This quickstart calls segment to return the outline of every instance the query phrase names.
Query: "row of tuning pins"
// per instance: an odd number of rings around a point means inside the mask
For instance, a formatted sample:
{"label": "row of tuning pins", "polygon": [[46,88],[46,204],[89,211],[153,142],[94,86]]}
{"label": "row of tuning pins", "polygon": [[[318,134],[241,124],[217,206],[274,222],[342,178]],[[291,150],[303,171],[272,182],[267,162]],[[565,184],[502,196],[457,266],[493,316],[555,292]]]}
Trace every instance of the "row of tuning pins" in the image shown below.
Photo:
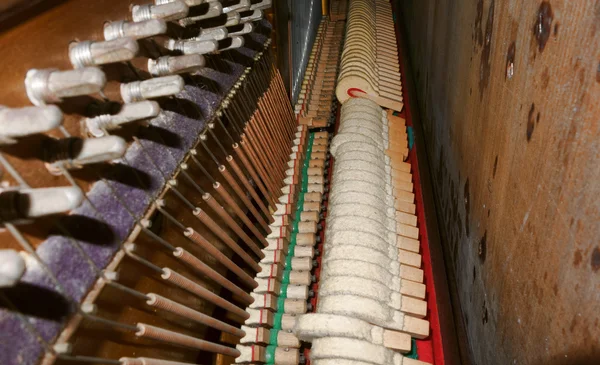
{"label": "row of tuning pins", "polygon": [[[0,225],[9,230],[27,253],[22,253],[9,249],[0,250],[0,288],[14,286],[25,272],[27,254],[36,257],[33,247],[15,226],[44,216],[71,211],[79,206],[85,198],[84,193],[70,175],[69,170],[96,163],[109,162],[123,157],[127,147],[125,139],[108,133],[127,123],[147,120],[161,114],[161,106],[153,99],[175,95],[183,90],[185,82],[180,74],[193,73],[205,66],[205,55],[242,47],[244,43],[243,35],[254,31],[254,22],[264,18],[263,10],[271,7],[271,0],[241,0],[232,2],[209,0],[155,0],[154,4],[132,6],[131,15],[132,21],[115,21],[104,24],[104,41],[79,41],[69,45],[68,54],[73,70],[43,69],[30,69],[25,78],[27,96],[34,106],[19,108],[0,107],[0,145],[16,144],[20,138],[58,129],[65,138],[57,139],[47,157],[46,167],[53,175],[65,175],[72,186],[32,189],[0,152],[0,163],[16,182],[17,186],[3,186],[0,190]],[[128,63],[140,53],[139,40],[161,36],[163,53],[159,58],[148,58],[147,71],[152,78],[120,84],[120,97],[123,103],[116,114],[102,114],[80,120],[86,135],[94,138],[73,138],[62,125],[64,116],[57,104],[68,98],[102,93],[108,79],[100,67],[111,63]],[[168,36],[168,29],[174,27],[188,37],[176,39]]]}

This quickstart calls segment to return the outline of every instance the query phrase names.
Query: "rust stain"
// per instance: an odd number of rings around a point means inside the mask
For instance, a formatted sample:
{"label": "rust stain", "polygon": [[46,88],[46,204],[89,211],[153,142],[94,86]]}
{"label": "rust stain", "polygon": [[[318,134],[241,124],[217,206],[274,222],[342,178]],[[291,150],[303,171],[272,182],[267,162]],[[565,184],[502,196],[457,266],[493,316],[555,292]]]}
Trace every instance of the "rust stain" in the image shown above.
{"label": "rust stain", "polygon": [[478,0],[475,20],[473,34],[473,40],[480,46],[484,45],[483,44],[483,33],[482,28],[483,6],[483,0]]}
{"label": "rust stain", "polygon": [[538,303],[538,305],[542,305],[544,297],[544,293],[542,288],[535,282],[534,283],[533,291]]}
{"label": "rust stain", "polygon": [[516,20],[511,18],[511,26],[510,28],[511,32],[510,39],[516,39],[518,35],[519,24]]}
{"label": "rust stain", "polygon": [[[577,355],[591,340],[582,338],[583,327],[594,323],[593,306],[589,306],[590,287],[600,275],[600,252],[596,253],[596,263],[592,265],[594,248],[600,245],[584,219],[582,232],[576,233],[578,219],[589,215],[582,210],[594,203],[581,179],[585,178],[586,161],[594,158],[593,142],[596,131],[582,128],[596,120],[592,104],[585,104],[600,85],[600,56],[568,42],[591,43],[590,33],[596,0],[565,9],[564,2],[540,0],[516,8],[500,2],[494,10],[490,56],[490,80],[484,92],[487,102],[496,107],[513,107],[518,115],[517,120],[487,110],[481,111],[482,102],[473,102],[479,94],[486,30],[486,20],[491,0],[479,0],[452,2],[427,0],[402,4],[408,14],[429,14],[428,25],[417,24],[410,29],[412,44],[427,43],[444,36],[449,29],[457,32],[448,49],[458,52],[465,47],[472,53],[464,56],[465,63],[449,65],[428,54],[420,54],[417,61],[440,74],[452,72],[451,67],[458,67],[465,80],[472,80],[462,87],[466,93],[450,94],[437,90],[446,105],[467,105],[460,114],[452,108],[434,108],[435,104],[426,103],[424,114],[443,116],[444,122],[430,125],[428,154],[439,157],[441,144],[449,159],[434,161],[433,166],[447,164],[446,168],[436,170],[443,178],[441,184],[434,180],[439,188],[441,225],[445,238],[443,244],[448,263],[457,278],[461,304],[467,321],[466,335],[472,343],[474,363],[505,364],[514,362],[531,364],[556,363],[579,363]],[[547,29],[548,37],[541,54],[539,40],[531,31],[541,14],[541,25],[550,18],[537,11],[543,1],[551,4],[552,19]],[[526,223],[522,233],[517,232],[521,217],[514,218],[510,212],[518,208],[524,212],[533,201],[543,205]],[[572,197],[582,193],[580,202],[565,198],[561,201],[561,214],[567,224],[552,225],[556,212],[548,196]],[[534,185],[542,173],[562,179],[539,193],[541,198],[536,198]],[[442,12],[455,19],[465,7],[470,11],[466,24],[435,23]],[[555,161],[539,165],[529,159],[513,158],[523,152],[523,128],[529,155],[535,150],[540,158]],[[490,252],[483,265],[480,261],[479,246],[486,228],[490,228]],[[477,124],[481,118],[494,119],[503,129],[472,128],[464,120]],[[548,95],[556,92],[574,96],[555,103],[541,103]],[[520,267],[507,282],[500,274],[506,273],[504,262],[511,257],[511,267]],[[487,154],[475,154],[478,146],[472,140],[487,141]],[[585,102],[577,106],[579,113],[575,119],[571,118],[577,97],[585,94]],[[485,344],[493,343],[509,354],[491,354]],[[582,312],[572,335],[569,330],[573,313]],[[499,135],[513,131],[522,137],[496,141]],[[512,94],[495,84],[503,74]],[[502,232],[510,246],[496,242],[496,232]],[[517,191],[523,202],[504,198]],[[552,323],[552,312],[565,319],[562,323]],[[562,244],[569,237],[576,237],[574,247]],[[463,245],[468,242],[471,256],[466,256]],[[582,68],[586,74],[583,86],[579,79]],[[525,180],[533,188],[520,191]],[[465,240],[464,231],[474,229],[473,234]],[[560,337],[564,339],[564,347],[552,340]],[[546,241],[554,243],[550,251],[543,245]],[[499,166],[499,152],[503,152],[503,165]],[[511,255],[516,249],[521,255],[518,259]],[[428,87],[420,80],[423,95]],[[556,359],[563,356],[562,350],[569,356],[562,361]],[[565,168],[562,163],[566,158],[570,166]],[[535,65],[533,54],[541,58]],[[574,303],[572,298],[587,298]],[[439,12],[427,11],[438,6]],[[526,141],[537,138],[531,146]],[[491,205],[496,215],[491,219]],[[487,309],[487,299],[494,304]],[[596,37],[600,34],[599,22]],[[513,28],[520,31],[510,34]]]}
{"label": "rust stain", "polygon": [[546,67],[543,72],[541,76],[541,85],[542,89],[546,89],[548,87],[550,78],[548,67]]}
{"label": "rust stain", "polygon": [[539,52],[543,52],[550,35],[552,27],[553,16],[554,16],[551,5],[548,1],[543,1],[540,5],[537,12],[536,17],[536,21],[534,25],[533,30],[534,36],[537,42]]}
{"label": "rust stain", "polygon": [[591,255],[591,266],[592,270],[596,273],[600,270],[600,247],[597,246],[593,251]]}
{"label": "rust stain", "polygon": [[580,249],[576,250],[576,251],[574,255],[573,264],[574,268],[575,267],[579,266],[583,258],[582,254]]}
{"label": "rust stain", "polygon": [[478,254],[481,264],[485,263],[487,252],[487,229],[479,242],[478,247]]}
{"label": "rust stain", "polygon": [[535,106],[532,102],[531,107],[528,115],[527,126],[526,135],[528,143],[531,140],[535,126],[534,119]]}
{"label": "rust stain", "polygon": [[465,226],[466,235],[468,236],[470,235],[469,228],[470,203],[469,186],[469,180],[467,177],[467,179],[464,186],[464,205],[466,214],[465,217],[465,222],[464,226]]}
{"label": "rust stain", "polygon": [[484,90],[488,87],[491,70],[491,63],[490,59],[491,53],[491,48],[493,28],[495,2],[493,0],[489,7],[484,39],[483,48],[480,65],[480,75],[479,84],[480,98],[482,98]]}
{"label": "rust stain", "polygon": [[498,162],[498,154],[497,156],[496,154],[494,163],[493,168],[493,178],[495,178],[497,170]]}
{"label": "rust stain", "polygon": [[[577,234],[578,234],[582,231],[585,226],[584,222],[580,220],[577,221],[576,230]],[[569,131],[569,137],[571,137],[567,140],[571,143],[575,140],[573,140],[575,133],[571,134],[571,131],[576,129],[574,128],[573,127],[574,123],[573,122]]]}
{"label": "rust stain", "polygon": [[575,315],[572,320],[570,324],[569,330],[572,334],[574,332],[576,327],[578,323],[578,317],[579,316]]}
{"label": "rust stain", "polygon": [[489,318],[488,313],[488,311],[485,300],[482,306],[482,322],[484,325],[488,323]]}
{"label": "rust stain", "polygon": [[510,79],[514,76],[515,68],[515,64],[516,44],[514,40],[510,45],[507,52],[506,63],[506,68],[505,79]]}

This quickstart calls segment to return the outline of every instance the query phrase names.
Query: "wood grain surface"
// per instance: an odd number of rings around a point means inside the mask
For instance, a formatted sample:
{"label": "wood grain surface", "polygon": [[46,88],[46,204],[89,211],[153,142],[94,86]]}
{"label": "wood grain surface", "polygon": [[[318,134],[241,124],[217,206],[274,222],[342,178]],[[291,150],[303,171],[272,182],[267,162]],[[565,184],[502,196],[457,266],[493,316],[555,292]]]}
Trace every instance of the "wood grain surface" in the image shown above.
{"label": "wood grain surface", "polygon": [[454,277],[473,364],[600,364],[600,352],[597,342],[600,331],[600,224],[599,173],[600,95],[600,1],[559,1],[427,0],[400,2],[401,15],[408,39],[421,116],[432,173],[442,236],[450,273]]}

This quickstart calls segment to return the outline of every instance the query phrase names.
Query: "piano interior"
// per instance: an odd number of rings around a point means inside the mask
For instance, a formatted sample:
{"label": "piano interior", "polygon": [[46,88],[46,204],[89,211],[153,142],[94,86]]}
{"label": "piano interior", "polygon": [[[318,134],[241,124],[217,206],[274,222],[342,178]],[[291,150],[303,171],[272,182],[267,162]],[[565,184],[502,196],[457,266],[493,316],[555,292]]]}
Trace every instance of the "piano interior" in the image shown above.
{"label": "piano interior", "polygon": [[424,0],[5,0],[0,5],[1,86],[0,102],[0,364],[7,365],[208,365],[251,364],[305,365],[600,364],[600,202],[599,197],[600,77],[600,1]]}

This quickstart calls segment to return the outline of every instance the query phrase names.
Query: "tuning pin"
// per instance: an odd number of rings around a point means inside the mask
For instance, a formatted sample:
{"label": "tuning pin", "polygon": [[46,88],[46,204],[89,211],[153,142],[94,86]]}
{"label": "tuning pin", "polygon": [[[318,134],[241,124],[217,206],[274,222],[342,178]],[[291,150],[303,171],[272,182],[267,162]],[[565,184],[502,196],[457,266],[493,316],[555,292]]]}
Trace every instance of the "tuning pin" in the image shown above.
{"label": "tuning pin", "polygon": [[161,97],[175,95],[183,90],[185,83],[182,77],[178,75],[173,75],[171,76],[167,76],[154,78],[142,81],[137,81],[125,84],[121,84],[120,89],[121,95],[125,103],[129,103]]}
{"label": "tuning pin", "polygon": [[224,39],[228,36],[228,32],[226,28],[222,26],[220,27],[208,28],[202,29],[197,37],[194,38],[197,40],[203,41],[206,40],[220,40]]}
{"label": "tuning pin", "polygon": [[104,87],[106,83],[106,76],[99,68],[93,67],[87,67],[74,70],[60,71],[56,69],[32,69],[27,72],[25,83],[27,95],[33,104],[39,106],[49,103],[57,103],[62,101],[62,98],[93,94],[101,91]]}
{"label": "tuning pin", "polygon": [[241,11],[250,10],[251,4],[250,0],[240,0],[239,3],[224,7],[223,8],[223,13],[228,13],[232,11]]}
{"label": "tuning pin", "polygon": [[132,6],[132,17],[134,22],[138,22],[151,19],[160,19],[167,21],[180,19],[186,17],[189,11],[189,7],[182,0],[175,0],[164,4],[156,5],[149,4]]}
{"label": "tuning pin", "polygon": [[148,62],[148,71],[154,76],[162,76],[194,72],[205,66],[205,60],[203,56],[199,54],[189,54],[191,55],[173,56],[164,56],[155,60],[149,59]]}
{"label": "tuning pin", "polygon": [[129,104],[123,104],[119,112],[114,115],[106,114],[91,118],[86,118],[83,121],[89,133],[95,137],[101,137],[105,135],[105,131],[117,129],[123,124],[139,120],[155,117],[160,113],[161,109],[158,103],[154,101],[143,101]]}
{"label": "tuning pin", "polygon": [[241,21],[241,17],[239,12],[235,11],[229,11],[231,12],[227,13],[227,19],[225,24],[223,24],[227,27],[239,24]]}
{"label": "tuning pin", "polygon": [[12,287],[16,285],[23,275],[26,268],[24,259],[17,251],[10,249],[0,250],[0,288]]}
{"label": "tuning pin", "polygon": [[82,68],[88,66],[94,66],[125,61],[129,61],[135,57],[139,50],[138,42],[130,38],[118,38],[110,41],[98,41],[100,42],[85,41],[73,43],[69,47],[69,58],[74,68]]}
{"label": "tuning pin", "polygon": [[179,51],[185,54],[205,54],[216,51],[218,48],[218,42],[213,40],[200,41],[198,40],[179,40],[169,39],[165,44],[166,48],[173,51]]}
{"label": "tuning pin", "polygon": [[251,4],[250,10],[262,10],[266,9],[271,8],[272,4],[272,0],[264,0],[260,2],[252,5]]}
{"label": "tuning pin", "polygon": [[106,136],[104,137],[87,139],[73,138],[68,138],[54,141],[46,147],[45,152],[46,167],[52,173],[57,175],[61,173],[61,166],[67,169],[79,168],[85,165],[113,160],[122,157],[125,152],[127,144],[123,138],[116,136]]}
{"label": "tuning pin", "polygon": [[[184,0],[185,4],[189,7],[191,7],[203,4],[206,1],[202,0]],[[176,0],[155,0],[155,4],[158,5],[166,4],[174,1]]]}
{"label": "tuning pin", "polygon": [[31,218],[35,218],[70,211],[78,207],[81,203],[83,199],[83,193],[78,187],[54,187],[52,188],[26,189],[14,190],[0,192],[0,221],[18,223]]}
{"label": "tuning pin", "polygon": [[222,14],[222,6],[220,2],[209,2],[207,11],[203,14],[179,20],[179,24],[182,26],[188,26],[202,20],[216,17]]}
{"label": "tuning pin", "polygon": [[106,23],[104,27],[104,37],[106,41],[122,38],[140,39],[166,33],[167,29],[167,25],[165,21],[161,19],[151,19],[138,22],[118,21]]}
{"label": "tuning pin", "polygon": [[240,36],[233,36],[223,41],[227,41],[227,45],[223,48],[220,48],[219,51],[226,51],[232,49],[240,48],[240,47],[244,46],[244,38]]}
{"label": "tuning pin", "polygon": [[253,29],[254,27],[252,23],[242,23],[244,24],[239,24],[235,26],[229,27],[227,28],[229,36],[237,36],[250,33]]}
{"label": "tuning pin", "polygon": [[5,144],[11,144],[16,142],[15,138],[48,131],[58,127],[61,123],[63,119],[63,115],[60,109],[52,104],[48,106],[42,106],[18,108],[8,108],[0,105],[0,145]]}
{"label": "tuning pin", "polygon": [[264,14],[262,10],[255,10],[251,11],[243,12],[243,13],[239,15],[241,16],[240,22],[243,23],[255,21],[262,19]]}

